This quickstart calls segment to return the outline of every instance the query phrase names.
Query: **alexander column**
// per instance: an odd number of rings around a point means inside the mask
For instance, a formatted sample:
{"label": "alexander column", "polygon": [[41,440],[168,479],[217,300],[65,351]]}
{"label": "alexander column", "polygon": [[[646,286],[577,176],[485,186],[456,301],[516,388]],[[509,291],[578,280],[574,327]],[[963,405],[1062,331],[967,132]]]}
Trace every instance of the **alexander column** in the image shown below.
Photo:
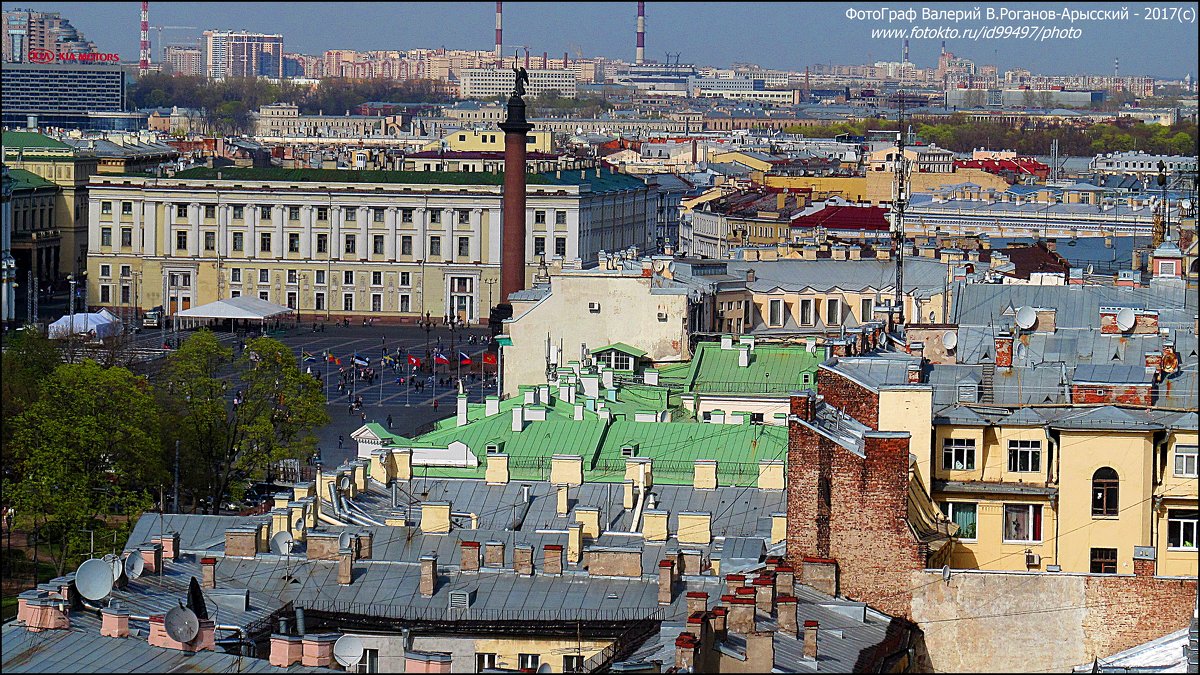
{"label": "alexander column", "polygon": [[501,293],[496,306],[491,309],[489,324],[492,335],[502,332],[502,321],[512,316],[513,310],[508,300],[510,295],[525,288],[526,264],[526,161],[527,133],[534,127],[526,121],[525,104],[522,97],[525,93],[524,83],[528,83],[528,75],[525,69],[514,67],[515,82],[513,91],[507,103],[507,119],[498,125],[505,133],[505,172],[502,196],[503,212],[501,227]]}

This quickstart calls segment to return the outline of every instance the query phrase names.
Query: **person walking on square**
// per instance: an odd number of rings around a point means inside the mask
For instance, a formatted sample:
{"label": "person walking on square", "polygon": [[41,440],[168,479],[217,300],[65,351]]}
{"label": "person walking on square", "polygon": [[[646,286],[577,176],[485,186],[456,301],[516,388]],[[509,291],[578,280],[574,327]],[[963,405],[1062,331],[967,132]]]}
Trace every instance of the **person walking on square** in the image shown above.
{"label": "person walking on square", "polygon": [[386,419],[387,427],[389,429],[391,429],[392,425],[393,419],[391,414],[389,414]]}

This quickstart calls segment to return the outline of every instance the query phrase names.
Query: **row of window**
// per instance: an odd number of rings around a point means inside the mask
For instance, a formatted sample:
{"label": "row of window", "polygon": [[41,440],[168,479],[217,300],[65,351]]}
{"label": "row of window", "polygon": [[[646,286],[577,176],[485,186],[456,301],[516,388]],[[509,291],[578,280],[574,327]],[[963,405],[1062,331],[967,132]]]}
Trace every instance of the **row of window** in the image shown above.
{"label": "row of window", "polygon": [[[768,327],[780,327],[784,325],[786,318],[786,302],[782,299],[770,299],[768,307]],[[843,316],[843,302],[835,298],[826,298],[825,303],[824,321],[827,326],[841,325]],[[800,305],[799,326],[816,326],[816,315],[814,311],[814,299],[800,299]],[[865,322],[873,319],[874,311],[874,298],[863,298],[860,302],[860,321]]]}
{"label": "row of window", "polygon": [[[1042,541],[1042,505],[1030,504],[1004,504],[1003,535],[1004,543],[1038,543]],[[1167,521],[1167,545],[1169,549],[1182,550],[1197,550],[1197,534],[1198,512],[1194,510],[1169,509]],[[963,540],[970,541],[978,540],[980,533],[978,529],[978,502],[942,502],[941,508],[945,516],[959,526],[958,536]]]}
{"label": "row of window", "polygon": [[[231,283],[241,283],[244,277],[253,277],[253,268],[230,268],[230,277]],[[370,286],[383,286],[383,271],[370,271]],[[292,269],[287,269],[286,274],[287,284],[297,284],[299,280],[300,270]],[[325,285],[327,281],[326,270],[314,270],[314,285]],[[350,286],[355,285],[355,272],[351,270],[342,271],[343,285]],[[260,284],[270,283],[270,270],[266,268],[258,269],[258,280]],[[399,286],[404,287],[411,286],[411,272],[399,272]],[[461,277],[453,277],[457,280]]]}
{"label": "row of window", "polygon": [[[944,470],[965,470],[970,471],[976,469],[976,444],[974,439],[948,438],[943,440],[942,466]],[[1036,440],[1009,440],[1008,445],[1008,472],[1037,472],[1041,470],[1040,462],[1041,442]],[[1196,445],[1177,445],[1175,450],[1174,473],[1175,477],[1188,478],[1197,478],[1200,461],[1200,451]]]}
{"label": "row of window", "polygon": [[[245,204],[231,204],[232,219],[236,221],[245,219]],[[463,225],[470,224],[470,209],[455,209],[457,223]],[[385,209],[380,207],[371,207],[372,221],[378,223],[385,222]],[[175,219],[186,219],[188,215],[188,204],[181,203],[175,205]],[[400,208],[401,223],[412,223],[415,209],[411,208]],[[291,221],[300,221],[301,206],[288,206],[287,219]],[[216,219],[216,204],[204,204],[203,209],[204,219]],[[567,212],[563,210],[554,210],[554,221],[556,225],[567,225]],[[318,206],[316,212],[316,221],[327,221],[329,217],[330,207]],[[534,210],[534,224],[547,224],[547,210]],[[260,205],[260,220],[271,220],[273,205]],[[431,224],[440,224],[442,220],[442,210],[435,209],[428,211]],[[101,201],[101,215],[111,215],[113,211],[113,201]],[[357,218],[357,209],[349,208],[343,210],[346,222],[355,222]],[[133,215],[133,203],[125,201],[120,202],[122,215]]]}
{"label": "row of window", "polygon": [[[517,669],[522,672],[535,672],[541,665],[541,654],[518,653]],[[484,653],[476,652],[476,672],[482,672],[486,669],[497,669],[497,653]],[[562,660],[562,672],[575,672],[583,668],[584,659],[582,655],[563,655]]]}

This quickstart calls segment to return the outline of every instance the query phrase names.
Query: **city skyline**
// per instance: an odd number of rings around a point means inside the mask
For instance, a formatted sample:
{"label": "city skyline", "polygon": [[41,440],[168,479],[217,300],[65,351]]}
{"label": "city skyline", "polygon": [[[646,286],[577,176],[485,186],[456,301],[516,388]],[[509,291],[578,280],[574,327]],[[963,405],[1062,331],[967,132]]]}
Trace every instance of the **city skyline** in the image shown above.
{"label": "city skyline", "polygon": [[[799,70],[817,63],[854,64],[901,60],[902,40],[871,38],[871,30],[912,26],[969,28],[992,25],[1023,25],[1026,21],[921,21],[911,23],[848,19],[845,10],[879,8],[883,4],[801,3],[731,6],[720,3],[648,3],[646,10],[646,59],[660,62],[679,52],[681,62],[724,67],[742,61],[780,70]],[[303,12],[287,12],[273,3],[234,5],[211,3],[150,3],[150,25],[197,26],[195,30],[172,30],[162,33],[165,44],[181,43],[207,29],[242,29],[283,34],[286,52],[317,54],[329,49],[367,50],[430,48],[492,50],[495,4],[488,2],[464,3],[386,3],[357,5],[349,17],[344,5],[306,4]],[[1062,29],[1079,29],[1078,39],[945,41],[948,50],[979,65],[994,64],[1002,70],[1021,68],[1048,75],[1113,74],[1115,60],[1120,59],[1120,74],[1176,79],[1195,74],[1196,33],[1188,23],[1143,20],[1131,9],[1128,20],[1055,22]],[[504,13],[505,56],[527,45],[532,54],[599,56],[634,61],[636,2],[570,4],[507,2]],[[120,53],[125,61],[136,61],[138,2],[53,2],[34,5],[32,10],[60,12],[103,51]],[[920,67],[936,66],[940,39],[911,39],[911,60]],[[1059,3],[1022,4],[1021,9],[1063,9]],[[159,58],[158,31],[150,30],[155,61]],[[1103,7],[1096,3],[1074,3],[1081,11]],[[939,11],[957,9],[955,4],[939,4],[930,8]],[[804,39],[805,33],[824,36],[818,43]],[[397,15],[402,19],[394,29],[391,25]]]}

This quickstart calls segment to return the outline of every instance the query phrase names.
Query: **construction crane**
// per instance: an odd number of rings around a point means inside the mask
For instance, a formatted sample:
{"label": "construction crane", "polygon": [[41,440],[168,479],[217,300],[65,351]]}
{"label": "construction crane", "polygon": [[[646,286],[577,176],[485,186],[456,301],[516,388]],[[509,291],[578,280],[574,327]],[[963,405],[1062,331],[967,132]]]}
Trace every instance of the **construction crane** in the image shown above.
{"label": "construction crane", "polygon": [[162,30],[199,30],[199,27],[189,26],[151,26],[157,33],[160,55],[160,65],[165,61],[165,46],[162,39]]}

